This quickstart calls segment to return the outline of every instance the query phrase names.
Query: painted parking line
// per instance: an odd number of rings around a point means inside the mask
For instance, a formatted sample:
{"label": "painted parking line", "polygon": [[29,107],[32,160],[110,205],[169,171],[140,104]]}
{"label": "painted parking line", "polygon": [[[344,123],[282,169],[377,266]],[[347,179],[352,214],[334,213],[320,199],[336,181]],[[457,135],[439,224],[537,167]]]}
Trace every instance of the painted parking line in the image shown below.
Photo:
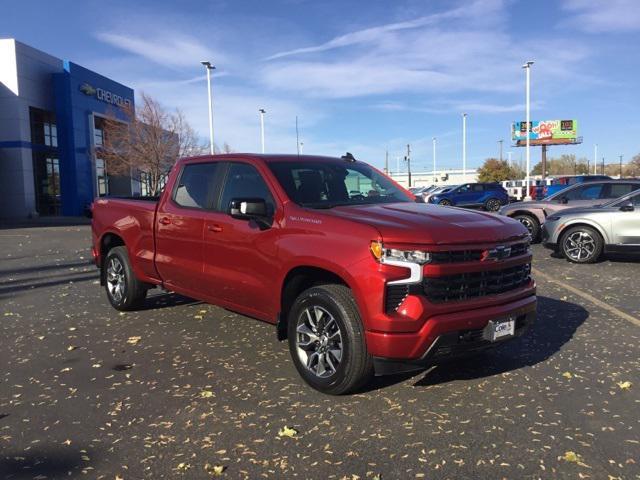
{"label": "painted parking line", "polygon": [[557,285],[584,299],[605,310],[637,326],[640,326],[640,319],[637,318],[610,305],[579,289],[561,281],[557,280],[535,268],[531,268],[535,277],[541,277],[546,281]]}

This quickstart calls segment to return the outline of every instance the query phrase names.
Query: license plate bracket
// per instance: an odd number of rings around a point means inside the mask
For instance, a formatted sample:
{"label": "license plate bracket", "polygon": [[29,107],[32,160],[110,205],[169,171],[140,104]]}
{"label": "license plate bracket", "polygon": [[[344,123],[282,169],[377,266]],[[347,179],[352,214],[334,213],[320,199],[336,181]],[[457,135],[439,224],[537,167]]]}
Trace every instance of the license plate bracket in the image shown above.
{"label": "license plate bracket", "polygon": [[515,336],[515,317],[509,317],[504,319],[492,320],[489,321],[483,332],[483,336],[487,341],[494,342]]}

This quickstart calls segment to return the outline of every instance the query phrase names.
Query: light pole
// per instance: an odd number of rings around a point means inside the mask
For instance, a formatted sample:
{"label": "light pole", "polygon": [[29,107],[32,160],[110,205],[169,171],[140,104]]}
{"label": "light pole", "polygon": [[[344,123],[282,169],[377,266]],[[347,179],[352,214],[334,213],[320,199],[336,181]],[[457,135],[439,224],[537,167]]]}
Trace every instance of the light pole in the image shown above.
{"label": "light pole", "polygon": [[501,139],[502,140],[498,140],[499,146],[499,159],[501,163],[503,160],[503,140]]}
{"label": "light pole", "polygon": [[433,151],[433,175],[434,183],[437,183],[436,164],[436,147],[437,141],[436,137],[432,137]]}
{"label": "light pole", "polygon": [[598,144],[595,144],[594,147],[594,175],[597,174],[598,155]]}
{"label": "light pole", "polygon": [[466,124],[467,114],[463,112],[462,116],[463,122],[463,131],[462,135],[463,137],[462,141],[463,173],[463,181],[465,181],[464,177],[466,176]]}
{"label": "light pole", "polygon": [[620,165],[620,179],[622,179],[623,175],[623,155],[619,155]]}
{"label": "light pole", "polygon": [[207,75],[208,104],[209,125],[210,143],[210,152],[213,156],[214,152],[214,139],[213,116],[213,104],[211,84],[211,71],[215,69],[216,67],[212,65],[210,61],[201,61],[200,63],[205,67]]}
{"label": "light pole", "polygon": [[535,63],[532,61],[528,61],[521,67],[525,69],[526,75],[526,183],[526,193],[525,200],[531,200],[530,191],[530,134],[531,130],[530,109],[530,74],[531,66]]}
{"label": "light pole", "polygon": [[261,136],[261,153],[264,154],[265,152],[265,144],[264,123],[264,115],[266,112],[266,110],[262,108],[259,109],[260,116]]}
{"label": "light pole", "polygon": [[508,158],[508,164],[511,168],[512,162],[512,152],[510,151],[507,152]]}

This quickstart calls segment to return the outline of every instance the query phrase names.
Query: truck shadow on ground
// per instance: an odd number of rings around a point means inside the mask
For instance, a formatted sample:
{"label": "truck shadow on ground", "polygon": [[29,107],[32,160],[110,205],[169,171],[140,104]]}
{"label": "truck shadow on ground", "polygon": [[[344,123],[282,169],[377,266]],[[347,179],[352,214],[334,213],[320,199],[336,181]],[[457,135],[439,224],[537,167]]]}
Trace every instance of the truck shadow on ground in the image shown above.
{"label": "truck shadow on ground", "polygon": [[538,318],[529,331],[522,336],[499,347],[481,354],[481,362],[477,356],[458,361],[439,365],[427,372],[414,386],[430,386],[457,380],[469,380],[492,376],[537,364],[546,360],[552,356],[571,340],[577,330],[586,320],[589,316],[589,312],[581,306],[573,303],[543,296],[538,296]]}
{"label": "truck shadow on ground", "polygon": [[6,479],[61,478],[70,478],[80,475],[83,468],[93,466],[93,462],[84,460],[82,456],[93,458],[92,452],[86,450],[86,453],[72,452],[67,448],[51,447],[49,448],[31,449],[27,451],[4,452],[0,460],[0,478]]}
{"label": "truck shadow on ground", "polygon": [[457,380],[472,380],[501,374],[545,361],[561,349],[563,345],[570,341],[579,327],[589,318],[589,312],[581,306],[570,302],[542,296],[538,296],[538,318],[531,328],[523,336],[508,342],[499,347],[471,357],[451,361],[430,367],[427,371],[415,372],[404,374],[376,377],[362,392],[377,390],[414,378],[419,378],[414,384],[415,387],[424,387],[441,384]]}

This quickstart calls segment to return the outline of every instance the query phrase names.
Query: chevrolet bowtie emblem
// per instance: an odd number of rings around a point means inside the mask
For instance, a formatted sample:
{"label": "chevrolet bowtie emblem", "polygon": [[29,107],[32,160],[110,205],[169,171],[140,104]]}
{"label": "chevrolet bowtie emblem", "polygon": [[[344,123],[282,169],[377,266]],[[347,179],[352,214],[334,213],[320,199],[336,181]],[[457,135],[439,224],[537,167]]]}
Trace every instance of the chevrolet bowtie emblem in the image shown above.
{"label": "chevrolet bowtie emblem", "polygon": [[502,245],[503,246],[498,246],[492,249],[486,250],[483,252],[483,256],[482,260],[502,260],[510,257],[511,253],[511,247]]}

